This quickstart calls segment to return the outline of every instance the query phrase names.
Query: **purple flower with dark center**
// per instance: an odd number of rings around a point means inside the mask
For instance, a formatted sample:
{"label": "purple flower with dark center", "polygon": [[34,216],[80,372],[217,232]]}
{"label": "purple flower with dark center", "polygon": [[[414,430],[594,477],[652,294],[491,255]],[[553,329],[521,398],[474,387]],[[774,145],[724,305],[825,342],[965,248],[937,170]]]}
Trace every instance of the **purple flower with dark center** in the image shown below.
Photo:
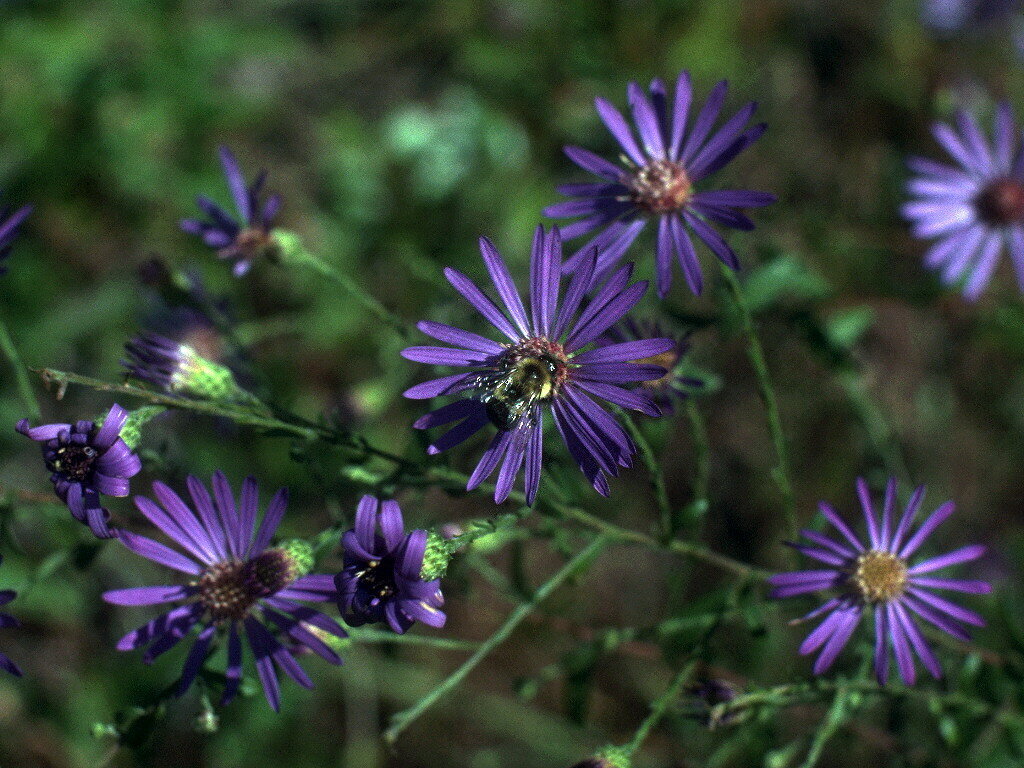
{"label": "purple flower with dark center", "polygon": [[[14,675],[19,677],[23,674],[20,668],[4,653],[0,652],[0,668]],[[0,629],[7,628],[14,628],[19,626],[18,620],[6,613],[0,612]],[[16,592],[12,590],[0,590],[0,608],[11,602],[16,596]],[[0,555],[0,565],[4,560]]]}
{"label": "purple flower with dark center", "polygon": [[109,513],[101,505],[100,494],[122,498],[129,494],[129,479],[141,471],[141,461],[120,435],[130,414],[115,403],[98,426],[94,421],[84,420],[71,424],[59,423],[30,427],[28,419],[22,419],[16,426],[17,431],[42,444],[43,456],[57,495],[65,502],[76,519],[87,524],[97,537],[110,538],[112,534],[107,524]]}
{"label": "purple flower with dark center", "polygon": [[12,212],[9,206],[0,206],[0,276],[6,272],[5,262],[11,251],[21,225],[33,210],[32,206],[26,205]]}
{"label": "purple flower with dark center", "polygon": [[[334,620],[298,601],[325,602],[337,599],[331,574],[304,575],[312,561],[309,545],[271,546],[271,541],[286,508],[288,495],[284,488],[276,493],[257,527],[258,487],[254,478],[245,478],[237,505],[226,477],[219,471],[213,475],[213,498],[197,477],[187,477],[187,487],[196,512],[165,484],[154,482],[153,492],[159,504],[139,495],[133,500],[141,513],[183,549],[186,555],[146,537],[119,529],[117,538],[135,554],[189,576],[186,584],[113,590],[103,596],[108,603],[131,606],[179,603],[174,608],[124,636],[116,647],[125,652],[149,645],[143,661],[148,664],[181,641],[195,625],[201,627],[186,660],[176,693],[183,694],[198,674],[218,633],[227,636],[226,681],[221,703],[229,703],[237,693],[242,677],[243,636],[247,638],[266,697],[273,710],[280,710],[280,692],[275,665],[298,684],[309,689],[314,685],[292,654],[301,645],[335,665],[342,661],[322,638],[324,632],[343,638],[347,634]],[[283,644],[272,627],[288,637]]]}
{"label": "purple flower with dark center", "polygon": [[350,626],[386,622],[395,633],[403,634],[418,620],[434,628],[443,627],[447,616],[440,610],[444,603],[439,579],[425,580],[421,577],[428,536],[426,530],[415,530],[406,534],[399,504],[391,500],[382,502],[367,494],[360,500],[356,514],[354,528],[343,534],[344,568],[335,578],[335,585],[340,596],[338,608]]}
{"label": "purple flower with dark center", "polygon": [[675,334],[668,331],[657,321],[638,323],[629,318],[614,326],[596,342],[601,346],[658,337],[669,337],[675,342],[670,349],[660,354],[632,361],[636,363],[660,365],[666,370],[666,374],[658,379],[642,382],[638,388],[650,394],[663,413],[674,414],[676,401],[685,401],[694,389],[702,387],[705,383],[699,379],[684,375],[680,370],[680,365],[689,348],[689,334]]}
{"label": "purple flower with dark center", "polygon": [[964,279],[963,295],[970,300],[976,299],[989,283],[1005,245],[1014,264],[1020,288],[1024,292],[1024,154],[1019,145],[1018,130],[1008,104],[1001,102],[996,111],[993,143],[989,144],[972,115],[960,110],[956,116],[957,130],[941,122],[933,125],[934,136],[958,165],[953,166],[918,157],[909,159],[908,166],[919,175],[908,182],[908,190],[915,199],[903,205],[903,215],[912,222],[913,235],[922,239],[936,239],[924,258],[926,267],[939,271],[942,284],[949,285]]}
{"label": "purple flower with dark center", "polygon": [[428,447],[433,455],[461,443],[489,423],[499,430],[469,479],[467,489],[474,489],[500,465],[494,500],[504,502],[520,469],[525,465],[525,494],[532,505],[540,482],[544,405],[549,406],[555,425],[575,461],[600,494],[609,494],[606,475],[617,476],[618,466],[629,467],[636,446],[611,414],[595,401],[594,397],[656,417],[661,414],[649,395],[622,386],[660,378],[667,372],[659,365],[629,362],[667,352],[675,344],[671,339],[657,338],[591,348],[596,339],[634,307],[648,287],[645,281],[627,285],[634,266],[627,263],[596,289],[584,307],[584,296],[593,282],[597,254],[591,249],[580,262],[561,299],[562,247],[557,227],[547,234],[538,226],[532,245],[529,317],[504,260],[488,239],[480,239],[483,258],[504,310],[462,273],[449,267],[444,273],[452,286],[508,340],[499,342],[441,323],[422,321],[416,326],[427,335],[458,348],[430,346],[407,348],[401,354],[409,360],[444,366],[467,367],[471,370],[417,385],[404,393],[415,400],[462,393],[470,395],[430,412],[412,425],[420,429],[456,423]]}
{"label": "purple flower with dark center", "polygon": [[744,190],[697,191],[697,186],[728,164],[762,135],[767,125],[762,123],[747,127],[757,105],[750,102],[713,133],[712,129],[724,104],[728,84],[724,80],[715,87],[691,125],[688,121],[693,95],[689,72],[683,71],[678,79],[670,116],[667,88],[661,79],[652,80],[649,97],[636,82],[629,83],[628,95],[639,144],[625,117],[608,101],[599,97],[595,102],[598,114],[621,147],[623,168],[585,149],[568,145],[564,152],[578,166],[604,180],[600,183],[577,183],[558,186],[558,192],[573,199],[547,207],[544,215],[555,218],[583,216],[562,229],[565,240],[603,229],[565,263],[566,270],[575,270],[593,247],[599,254],[595,275],[600,280],[613,268],[649,221],[657,221],[656,275],[658,296],[664,297],[671,287],[673,254],[677,257],[690,290],[699,295],[703,286],[701,269],[688,229],[692,231],[721,261],[736,271],[740,268],[736,255],[712,224],[746,231],[755,227],[742,209],[768,205],[777,199],[769,193]]}
{"label": "purple flower with dark center", "polygon": [[274,251],[276,247],[272,236],[273,220],[281,205],[280,195],[271,195],[264,204],[260,198],[267,173],[262,169],[253,184],[248,187],[233,153],[225,146],[220,146],[219,152],[224,172],[233,197],[239,218],[238,221],[208,197],[201,195],[196,198],[196,203],[209,220],[185,219],[180,222],[182,230],[201,237],[206,245],[216,251],[218,257],[233,262],[233,274],[240,277],[247,273],[257,259]]}
{"label": "purple flower with dark center", "polygon": [[821,651],[814,665],[815,675],[824,673],[847,644],[865,612],[873,615],[875,631],[875,672],[880,684],[887,682],[889,670],[889,644],[893,649],[901,679],[912,686],[916,676],[912,650],[935,678],[942,677],[939,663],[916,623],[920,618],[963,642],[970,639],[963,625],[985,626],[980,615],[955,604],[934,592],[943,590],[982,595],[992,590],[987,582],[933,576],[933,572],[982,557],[986,548],[972,544],[912,565],[910,561],[929,535],[955,511],[953,502],[942,504],[911,536],[911,526],[924,494],[924,486],[917,487],[896,527],[892,526],[898,482],[892,477],[886,489],[880,524],[876,518],[866,482],[858,478],[857,489],[869,533],[868,545],[863,544],[832,507],[823,501],[819,506],[821,513],[842,534],[841,541],[811,530],[800,531],[808,543],[792,544],[798,551],[828,566],[822,569],[773,575],[768,581],[773,587],[770,597],[785,598],[831,588],[841,593],[797,621],[803,621],[823,615],[827,617],[810,633],[799,649],[802,655]]}

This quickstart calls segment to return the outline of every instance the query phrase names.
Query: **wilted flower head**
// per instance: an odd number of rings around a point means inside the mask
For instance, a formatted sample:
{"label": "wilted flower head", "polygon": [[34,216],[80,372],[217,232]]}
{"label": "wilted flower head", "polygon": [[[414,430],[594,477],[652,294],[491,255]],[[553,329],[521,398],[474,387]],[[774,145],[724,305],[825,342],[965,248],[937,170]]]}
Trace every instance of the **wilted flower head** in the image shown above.
{"label": "wilted flower head", "polygon": [[367,494],[360,501],[357,509],[354,528],[343,534],[344,568],[334,579],[339,596],[338,608],[349,625],[358,626],[368,623],[386,622],[395,633],[403,634],[418,620],[434,628],[444,626],[446,615],[440,610],[444,603],[439,579],[425,580],[422,574],[428,535],[426,530],[414,530],[406,535],[399,503],[390,500],[382,502]]}
{"label": "wilted flower head", "polygon": [[986,547],[970,544],[943,555],[911,564],[910,560],[934,530],[955,511],[953,502],[947,502],[934,511],[912,535],[910,530],[924,493],[924,486],[916,489],[898,523],[894,527],[897,483],[893,477],[887,485],[881,520],[876,519],[866,481],[858,479],[857,488],[869,536],[865,546],[831,506],[822,502],[819,509],[846,541],[840,541],[808,529],[800,532],[809,543],[792,544],[800,552],[824,564],[827,568],[774,575],[768,581],[773,587],[770,597],[783,598],[824,590],[836,590],[840,593],[803,617],[801,621],[825,615],[824,619],[800,646],[801,655],[821,651],[814,665],[815,674],[825,673],[848,642],[865,612],[873,615],[875,630],[875,672],[880,684],[887,682],[889,670],[889,644],[893,649],[902,680],[912,686],[917,675],[911,649],[935,678],[941,677],[941,667],[917,625],[915,616],[960,640],[970,640],[963,624],[983,626],[985,621],[977,614],[935,594],[935,590],[982,594],[992,590],[988,582],[931,576],[932,572],[982,557]]}
{"label": "wilted flower head", "polygon": [[124,345],[128,359],[122,361],[127,376],[150,384],[170,393],[187,395],[219,402],[236,402],[249,403],[256,402],[254,396],[242,389],[237,383],[231,370],[225,366],[207,359],[191,346],[153,333],[143,333]]}
{"label": "wilted flower head", "polygon": [[[135,554],[189,576],[186,584],[113,590],[103,596],[108,603],[132,606],[178,603],[176,607],[124,636],[116,647],[123,652],[150,645],[142,661],[149,663],[181,641],[195,625],[200,627],[184,665],[177,692],[183,695],[202,667],[217,632],[227,635],[226,683],[221,703],[229,703],[237,693],[242,677],[243,634],[247,638],[267,700],[275,711],[279,710],[280,694],[275,665],[304,688],[314,685],[293,656],[295,645],[302,645],[333,664],[341,664],[340,656],[312,631],[312,627],[343,638],[347,634],[334,620],[298,601],[323,602],[337,599],[331,575],[305,575],[311,561],[309,548],[270,545],[287,505],[287,492],[282,489],[275,494],[258,526],[258,485],[252,477],[245,480],[237,504],[225,475],[217,471],[213,477],[213,497],[195,476],[186,480],[194,511],[165,484],[153,483],[153,493],[160,505],[141,495],[133,500],[141,513],[188,554],[183,554],[149,538],[123,530],[117,532],[118,539]],[[288,637],[283,643],[272,628]]]}
{"label": "wilted flower head", "polygon": [[698,295],[704,286],[700,265],[688,230],[693,232],[728,267],[739,270],[738,258],[712,224],[745,231],[755,227],[742,209],[768,205],[777,199],[769,193],[744,190],[698,191],[699,184],[720,170],[761,136],[767,126],[762,123],[747,127],[757,104],[748,104],[712,133],[726,97],[727,84],[724,80],[715,87],[691,124],[689,120],[693,95],[689,72],[682,72],[677,80],[674,101],[670,103],[664,81],[653,79],[648,95],[635,81],[628,84],[629,101],[640,144],[626,119],[610,102],[598,97],[595,102],[598,114],[624,152],[621,167],[581,147],[567,146],[564,151],[577,166],[603,179],[600,183],[577,183],[560,186],[558,192],[574,199],[547,207],[544,215],[555,218],[584,217],[564,227],[563,238],[569,239],[602,230],[566,262],[566,270],[576,269],[593,247],[600,253],[594,274],[598,280],[607,275],[650,221],[657,221],[656,275],[658,296],[664,297],[671,287],[673,258],[677,258],[690,289]]}
{"label": "wilted flower head", "polygon": [[404,392],[406,397],[417,399],[464,393],[468,395],[425,415],[412,425],[417,429],[456,424],[429,446],[429,453],[439,453],[462,442],[490,423],[499,430],[466,485],[474,489],[500,466],[494,500],[505,501],[524,462],[526,500],[532,504],[540,481],[544,406],[549,406],[556,427],[576,462],[600,494],[608,495],[607,475],[617,475],[619,466],[629,467],[636,447],[614,417],[592,398],[596,397],[655,417],[661,413],[648,395],[622,387],[665,376],[663,366],[628,362],[661,354],[672,348],[672,339],[658,338],[590,348],[597,338],[633,308],[646,290],[646,281],[628,285],[633,265],[623,266],[598,288],[584,308],[584,297],[597,265],[593,250],[583,260],[561,298],[562,249],[557,227],[548,234],[539,226],[533,242],[530,279],[530,317],[503,259],[488,239],[480,239],[483,258],[500,300],[502,309],[464,274],[451,268],[444,270],[449,283],[508,340],[501,343],[442,323],[423,321],[416,326],[426,334],[456,348],[429,346],[407,348],[401,353],[409,360],[444,366],[467,367],[471,370],[420,384]]}
{"label": "wilted flower head", "polygon": [[[4,653],[0,652],[0,668],[18,677],[22,676],[22,672],[18,666]],[[17,619],[5,613],[0,612],[0,629],[18,627],[19,623]],[[0,590],[0,607],[5,606],[15,598],[17,593],[11,590]],[[0,565],[4,560],[0,555]]]}
{"label": "wilted flower head", "polygon": [[232,194],[239,218],[237,220],[206,196],[197,196],[196,203],[209,220],[187,219],[181,221],[181,227],[184,231],[201,237],[206,245],[215,250],[219,258],[233,262],[233,273],[237,276],[245,275],[259,257],[272,252],[275,248],[272,236],[273,221],[281,205],[280,195],[271,195],[264,204],[260,199],[267,172],[261,170],[253,184],[248,187],[233,153],[225,146],[221,146],[219,152],[225,176]]}
{"label": "wilted flower head", "polygon": [[5,262],[11,251],[21,225],[33,210],[32,206],[26,205],[12,212],[9,206],[0,206],[0,276],[6,272]]}
{"label": "wilted flower head", "polygon": [[101,505],[100,494],[122,498],[129,494],[129,479],[141,470],[141,461],[121,436],[122,431],[129,419],[129,412],[115,403],[98,426],[94,421],[84,420],[71,424],[59,423],[30,427],[28,419],[22,419],[16,426],[17,431],[42,444],[43,457],[58,497],[67,504],[75,519],[87,524],[97,537],[108,538],[112,535],[107,525],[108,513]]}
{"label": "wilted flower head", "polygon": [[925,266],[940,272],[941,281],[947,285],[964,280],[963,291],[965,298],[976,299],[989,283],[1004,247],[1009,251],[1020,286],[1024,292],[1024,154],[1021,150],[1019,133],[1008,104],[1001,102],[996,111],[993,143],[987,141],[973,116],[963,111],[956,114],[957,131],[942,122],[933,124],[934,136],[956,162],[956,166],[916,157],[909,160],[908,166],[919,175],[908,182],[908,191],[915,198],[903,206],[903,213],[911,221],[914,235],[921,239],[937,239],[925,255]]}
{"label": "wilted flower head", "polygon": [[666,369],[666,374],[660,378],[640,383],[639,388],[652,396],[655,402],[664,413],[673,414],[676,401],[685,401],[693,390],[703,387],[704,382],[699,379],[687,376],[681,370],[681,364],[689,348],[689,335],[670,332],[657,321],[638,322],[628,318],[613,327],[596,343],[600,346],[659,337],[670,338],[675,342],[670,349],[657,355],[632,361],[636,363],[658,365]]}

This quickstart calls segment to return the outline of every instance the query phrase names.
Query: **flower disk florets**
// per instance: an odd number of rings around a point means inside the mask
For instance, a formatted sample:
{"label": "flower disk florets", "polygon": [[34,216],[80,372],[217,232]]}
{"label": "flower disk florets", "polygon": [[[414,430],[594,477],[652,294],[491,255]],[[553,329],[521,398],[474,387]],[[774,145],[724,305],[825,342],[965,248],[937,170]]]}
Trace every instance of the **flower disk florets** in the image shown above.
{"label": "flower disk florets", "polygon": [[905,562],[893,553],[873,550],[862,554],[857,558],[853,581],[863,598],[869,603],[888,602],[901,596],[905,591],[908,579],[908,568]]}
{"label": "flower disk florets", "polygon": [[215,623],[231,620],[242,620],[260,599],[276,593],[293,582],[297,575],[295,564],[285,551],[270,548],[249,561],[231,560],[212,564],[205,569],[196,583],[198,600],[206,609]]}
{"label": "flower disk florets", "polygon": [[1006,226],[1024,221],[1024,184],[1021,180],[1009,177],[1003,177],[993,181],[983,188],[975,198],[975,205],[980,219],[989,224]]}
{"label": "flower disk florets", "polygon": [[685,207],[693,192],[693,187],[684,167],[679,163],[666,160],[655,160],[635,171],[625,182],[631,191],[631,199],[638,206],[652,213],[668,213],[680,210]]}

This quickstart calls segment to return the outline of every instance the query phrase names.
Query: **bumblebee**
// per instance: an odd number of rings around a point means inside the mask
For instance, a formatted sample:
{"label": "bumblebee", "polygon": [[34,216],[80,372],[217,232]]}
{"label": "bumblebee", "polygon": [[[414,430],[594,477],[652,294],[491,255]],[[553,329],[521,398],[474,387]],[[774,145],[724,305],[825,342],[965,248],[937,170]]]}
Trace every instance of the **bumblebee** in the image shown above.
{"label": "bumblebee", "polygon": [[514,362],[509,369],[486,382],[486,390],[480,399],[484,406],[489,420],[500,430],[511,430],[522,416],[528,412],[536,402],[549,398],[553,391],[559,369],[559,362],[546,354],[522,358]]}

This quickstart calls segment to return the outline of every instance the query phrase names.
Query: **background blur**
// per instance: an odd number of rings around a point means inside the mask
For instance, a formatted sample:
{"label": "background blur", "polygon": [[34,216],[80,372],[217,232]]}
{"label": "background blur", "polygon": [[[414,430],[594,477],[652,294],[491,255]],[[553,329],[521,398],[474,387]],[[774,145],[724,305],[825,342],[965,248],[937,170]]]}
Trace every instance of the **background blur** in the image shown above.
{"label": "background blur", "polygon": [[[0,183],[12,203],[37,206],[0,283],[0,309],[27,362],[117,381],[123,343],[141,327],[163,327],[171,316],[153,258],[201,277],[211,294],[229,302],[252,369],[276,401],[311,417],[327,409],[391,450],[422,456],[423,438],[407,427],[424,406],[400,395],[429,371],[398,358],[401,342],[332,287],[264,263],[242,281],[177,226],[200,191],[229,203],[215,148],[228,143],[250,175],[263,166],[286,202],[279,221],[404,318],[475,322],[440,275],[445,264],[482,276],[475,239],[488,233],[523,277],[533,228],[559,182],[584,179],[560,152],[566,142],[613,151],[591,104],[598,94],[623,107],[627,82],[691,70],[701,98],[722,77],[732,84],[727,109],[755,99],[770,131],[715,182],[776,192],[781,202],[756,212],[757,231],[736,237],[790,439],[801,520],[810,521],[819,498],[853,512],[853,478],[862,472],[880,489],[888,464],[929,485],[928,505],[955,498],[961,511],[935,538],[936,551],[979,540],[994,547],[980,569],[1001,584],[998,597],[968,601],[991,619],[977,641],[1005,662],[998,674],[955,649],[942,652],[951,685],[989,697],[1019,697],[1024,628],[1018,583],[1024,479],[1024,310],[1008,268],[975,306],[939,288],[898,216],[907,153],[941,157],[927,126],[959,104],[990,111],[993,98],[1008,97],[1024,118],[1022,65],[1004,28],[941,33],[922,25],[918,2],[537,0],[414,2],[212,1],[22,2],[0,2]],[[24,414],[5,362],[0,382],[0,585],[22,591],[12,608],[25,629],[2,633],[0,646],[26,669],[23,681],[0,676],[0,766],[327,766],[566,767],[606,741],[630,737],[693,635],[627,643],[607,654],[593,652],[594,632],[698,614],[717,593],[721,573],[625,546],[606,553],[584,584],[562,588],[450,698],[414,725],[389,754],[377,736],[390,715],[424,694],[465,657],[465,653],[385,645],[351,647],[340,671],[311,660],[312,693],[285,682],[283,714],[272,715],[258,691],[223,711],[219,733],[195,733],[196,695],[180,700],[137,754],[92,736],[92,726],[152,700],[179,672],[184,646],[148,668],[112,646],[149,613],[105,606],[101,591],[159,579],[158,570],[109,546],[97,549],[51,496],[37,447],[11,429]],[[765,567],[781,565],[779,498],[768,474],[774,459],[750,366],[710,255],[701,253],[712,286],[700,300],[688,295],[679,275],[663,309],[694,334],[693,360],[711,382],[697,404],[709,424],[712,472],[705,538],[714,548]],[[172,416],[147,431],[141,493],[156,476],[179,488],[186,473],[260,477],[264,497],[283,483],[294,493],[285,532],[306,536],[351,515],[360,491],[339,479],[329,460],[294,463],[286,442],[188,416]],[[880,699],[834,738],[821,765],[1019,766],[1019,748],[982,722]],[[451,607],[445,636],[479,641],[562,562],[540,527],[538,537],[460,559],[444,586]],[[645,747],[640,766],[789,766],[783,747],[816,727],[824,708],[811,706],[709,732],[679,708]],[[763,686],[805,678],[811,664],[795,654],[805,630],[784,625],[801,606],[766,606],[751,598],[744,620],[719,634],[706,654],[705,673]],[[611,500],[598,499],[551,440],[551,468],[592,511],[636,530],[651,530],[656,514],[642,468],[613,481]],[[646,426],[666,468],[671,498],[681,506],[692,496],[695,450],[684,413]],[[409,521],[420,526],[492,513],[489,501],[434,491],[400,494]],[[40,389],[45,421],[87,419],[109,407],[110,399],[73,387],[61,403]],[[482,449],[478,441],[444,459],[467,471]],[[654,244],[642,239],[630,254],[649,277]],[[836,668],[855,671],[859,655],[851,649]],[[125,499],[110,508],[137,524]]]}

